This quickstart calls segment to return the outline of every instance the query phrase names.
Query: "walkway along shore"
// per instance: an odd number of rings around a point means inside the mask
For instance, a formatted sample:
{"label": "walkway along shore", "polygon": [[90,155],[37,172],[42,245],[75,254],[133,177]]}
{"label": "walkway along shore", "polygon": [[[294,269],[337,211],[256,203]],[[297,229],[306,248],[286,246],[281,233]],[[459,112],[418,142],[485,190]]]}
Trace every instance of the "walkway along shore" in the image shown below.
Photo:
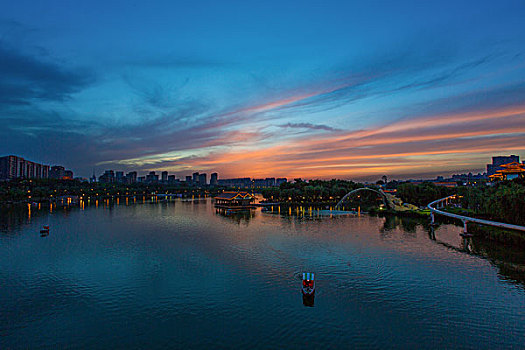
{"label": "walkway along shore", "polygon": [[522,226],[504,223],[474,218],[461,215],[455,214],[440,210],[434,207],[441,205],[441,208],[443,208],[443,203],[448,204],[449,199],[456,199],[456,195],[452,195],[432,202],[427,206],[431,212],[431,224],[435,224],[435,214],[439,214],[461,220],[464,225],[464,233],[467,233],[467,224],[470,222],[502,228],[521,231],[525,231],[525,226]]}

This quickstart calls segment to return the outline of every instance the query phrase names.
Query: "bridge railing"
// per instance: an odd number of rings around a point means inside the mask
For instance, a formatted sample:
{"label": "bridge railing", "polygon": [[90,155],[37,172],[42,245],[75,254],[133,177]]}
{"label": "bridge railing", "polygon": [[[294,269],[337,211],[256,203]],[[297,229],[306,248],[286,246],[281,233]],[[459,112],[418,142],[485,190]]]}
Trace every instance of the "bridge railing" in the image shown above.
{"label": "bridge railing", "polygon": [[388,199],[384,193],[381,189],[377,190],[367,187],[361,187],[363,188],[358,188],[353,190],[349,192],[341,198],[341,200],[335,205],[334,209],[336,209],[340,207],[346,198],[353,194],[358,192],[361,191],[370,191],[374,192],[378,194],[382,197],[383,202],[385,206],[389,207]]}
{"label": "bridge railing", "polygon": [[457,198],[457,194],[443,198],[439,199],[430,203],[427,207],[431,210],[431,216],[432,224],[435,224],[434,214],[438,214],[458,219],[462,221],[464,225],[464,232],[467,233],[467,223],[472,222],[477,223],[482,225],[486,225],[510,229],[514,230],[525,231],[525,226],[522,226],[504,223],[487,220],[479,219],[465,216],[451,213],[437,209],[435,206],[444,202],[448,202],[448,200]]}

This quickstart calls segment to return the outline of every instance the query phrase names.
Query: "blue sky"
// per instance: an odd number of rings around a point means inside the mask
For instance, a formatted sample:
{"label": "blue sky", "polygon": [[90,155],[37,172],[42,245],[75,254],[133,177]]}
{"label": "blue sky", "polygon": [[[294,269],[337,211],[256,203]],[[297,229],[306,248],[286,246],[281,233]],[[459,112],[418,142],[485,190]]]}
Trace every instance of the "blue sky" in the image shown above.
{"label": "blue sky", "polygon": [[29,159],[69,167],[82,177],[108,169],[168,170],[180,176],[196,171],[207,172],[218,171],[221,177],[235,176],[373,179],[384,174],[400,178],[482,170],[493,154],[525,154],[525,33],[523,29],[524,1],[421,2],[363,2],[341,1],[316,2],[248,1],[150,2],[108,1],[73,2],[69,1],[4,1],[0,18],[0,120],[4,126],[0,131],[0,153],[21,155]]}

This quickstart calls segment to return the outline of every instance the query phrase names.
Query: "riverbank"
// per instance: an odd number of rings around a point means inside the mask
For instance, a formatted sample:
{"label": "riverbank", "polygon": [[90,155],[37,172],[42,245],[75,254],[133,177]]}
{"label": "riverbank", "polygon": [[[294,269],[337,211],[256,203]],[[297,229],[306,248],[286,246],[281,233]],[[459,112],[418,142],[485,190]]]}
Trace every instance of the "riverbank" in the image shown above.
{"label": "riverbank", "polygon": [[509,230],[495,227],[491,227],[474,224],[469,224],[468,231],[475,236],[486,240],[495,241],[509,246],[525,248],[525,234],[517,231]]}
{"label": "riverbank", "polygon": [[[467,225],[467,229],[468,233],[482,239],[500,243],[507,245],[522,247],[525,247],[525,232],[510,229],[484,225],[474,222],[469,222]],[[476,214],[474,210],[467,209],[455,206],[448,206],[440,210],[453,214],[477,219],[500,222],[502,222],[490,215],[484,215]],[[439,220],[440,222],[445,217],[446,221],[453,222],[459,225],[463,225],[463,222],[457,218],[446,217],[441,216]]]}
{"label": "riverbank", "polygon": [[430,210],[424,209],[426,210],[410,210],[400,211],[392,209],[386,209],[372,208],[369,210],[369,214],[377,216],[397,216],[402,217],[425,218],[430,218]]}

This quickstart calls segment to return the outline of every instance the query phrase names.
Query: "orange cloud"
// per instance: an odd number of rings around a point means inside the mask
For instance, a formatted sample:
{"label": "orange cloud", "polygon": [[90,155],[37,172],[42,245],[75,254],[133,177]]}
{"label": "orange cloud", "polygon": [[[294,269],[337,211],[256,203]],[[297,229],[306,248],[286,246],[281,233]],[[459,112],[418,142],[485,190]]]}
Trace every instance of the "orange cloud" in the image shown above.
{"label": "orange cloud", "polygon": [[[525,150],[525,106],[497,110],[441,115],[400,120],[391,124],[367,130],[349,132],[341,134],[328,134],[281,140],[270,140],[271,145],[252,150],[223,151],[188,160],[189,167],[218,170],[222,177],[241,176],[261,177],[274,176],[313,178],[327,178],[337,176],[342,176],[347,178],[369,176],[385,173],[390,174],[403,174],[419,172],[445,172],[457,169],[484,168],[483,162],[489,162],[488,155],[495,152],[513,152]],[[290,103],[284,100],[264,106],[274,106]],[[263,107],[257,106],[256,111]]]}

